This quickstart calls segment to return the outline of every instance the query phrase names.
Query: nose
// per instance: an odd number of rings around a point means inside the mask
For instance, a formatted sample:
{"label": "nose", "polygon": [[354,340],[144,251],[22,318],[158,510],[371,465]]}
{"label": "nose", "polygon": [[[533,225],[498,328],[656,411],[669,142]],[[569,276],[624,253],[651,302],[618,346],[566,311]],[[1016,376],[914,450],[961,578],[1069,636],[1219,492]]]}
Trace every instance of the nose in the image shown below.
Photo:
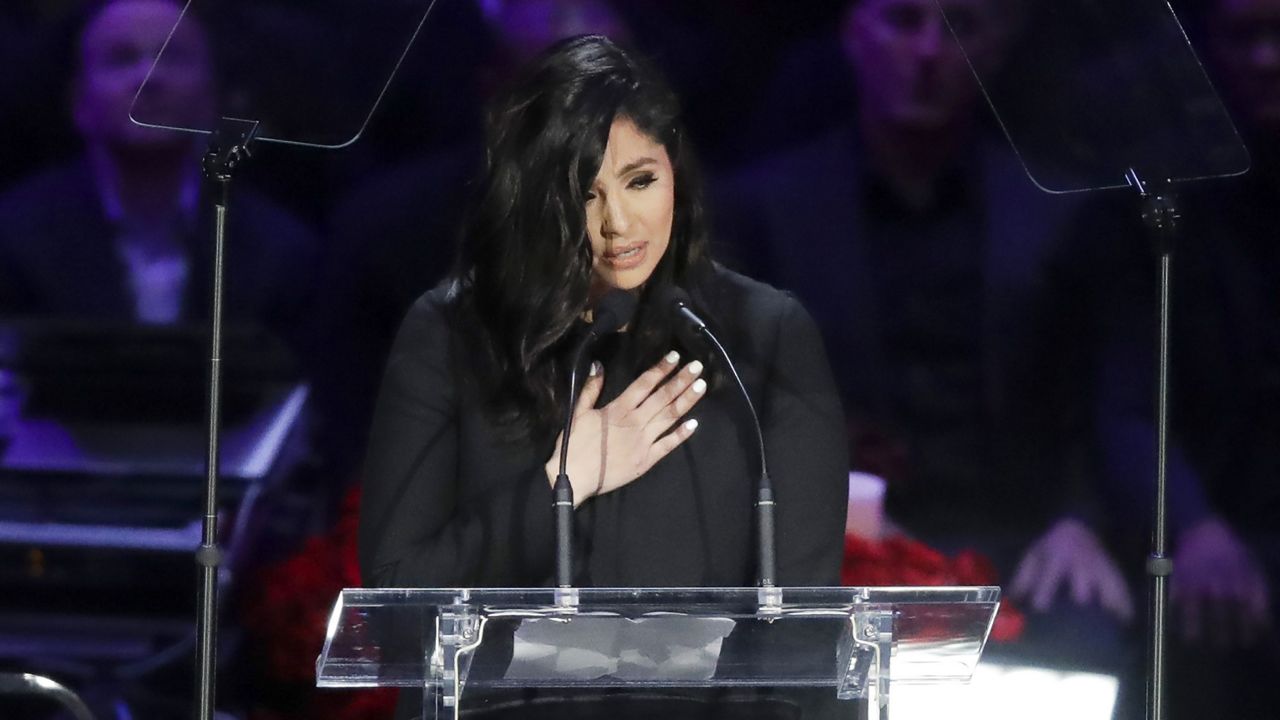
{"label": "nose", "polygon": [[630,224],[629,213],[620,195],[615,193],[605,197],[602,210],[601,225],[601,233],[604,238],[611,239],[626,234]]}

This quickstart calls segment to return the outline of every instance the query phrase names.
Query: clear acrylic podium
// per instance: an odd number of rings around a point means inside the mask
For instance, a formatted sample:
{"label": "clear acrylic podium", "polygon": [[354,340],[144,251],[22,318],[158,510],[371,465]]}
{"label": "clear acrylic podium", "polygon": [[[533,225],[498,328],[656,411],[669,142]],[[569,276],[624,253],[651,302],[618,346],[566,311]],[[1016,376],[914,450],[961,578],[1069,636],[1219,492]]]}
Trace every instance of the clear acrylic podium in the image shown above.
{"label": "clear acrylic podium", "polygon": [[891,684],[926,684],[969,681],[979,659],[998,609],[999,587],[826,588],[540,589],[344,589],[333,610],[317,668],[317,686],[333,688],[390,687],[424,689],[424,718],[453,719],[472,709],[483,710],[491,698],[530,688],[636,690],[688,688],[826,688],[856,718],[854,701],[868,700],[868,716],[886,718]]}

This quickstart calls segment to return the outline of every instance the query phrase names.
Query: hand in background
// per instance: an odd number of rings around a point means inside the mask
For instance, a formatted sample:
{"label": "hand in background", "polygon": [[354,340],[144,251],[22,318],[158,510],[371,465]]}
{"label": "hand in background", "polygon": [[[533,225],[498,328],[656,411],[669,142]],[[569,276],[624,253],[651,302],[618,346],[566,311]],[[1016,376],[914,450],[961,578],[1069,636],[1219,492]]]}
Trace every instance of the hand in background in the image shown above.
{"label": "hand in background", "polygon": [[1174,554],[1174,570],[1171,583],[1171,599],[1180,615],[1179,632],[1188,642],[1208,639],[1210,645],[1225,647],[1252,644],[1271,623],[1269,590],[1265,576],[1249,549],[1223,520],[1209,517],[1181,533]]}
{"label": "hand in background", "polygon": [[1029,599],[1032,610],[1043,612],[1049,610],[1061,589],[1068,588],[1072,602],[1082,606],[1096,603],[1122,622],[1131,621],[1134,611],[1131,596],[1123,576],[1091,529],[1077,519],[1065,518],[1058,521],[1025,552],[1016,569],[1011,591],[1013,597]]}

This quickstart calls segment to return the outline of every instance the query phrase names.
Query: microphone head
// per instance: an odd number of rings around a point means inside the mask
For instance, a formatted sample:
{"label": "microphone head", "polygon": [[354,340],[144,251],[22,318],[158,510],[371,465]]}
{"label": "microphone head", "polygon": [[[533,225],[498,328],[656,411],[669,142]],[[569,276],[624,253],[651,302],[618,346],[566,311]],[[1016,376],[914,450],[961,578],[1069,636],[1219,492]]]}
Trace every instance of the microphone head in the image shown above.
{"label": "microphone head", "polygon": [[677,286],[671,286],[664,291],[663,303],[669,311],[673,313],[695,334],[705,329],[706,325],[702,319],[692,308],[692,301],[687,291]]}
{"label": "microphone head", "polygon": [[691,299],[687,291],[680,287],[675,285],[671,285],[663,288],[662,301],[673,311],[682,306],[686,307],[691,305]]}
{"label": "microphone head", "polygon": [[637,299],[632,293],[619,289],[613,289],[604,295],[597,303],[593,312],[593,321],[591,327],[591,332],[596,335],[603,335],[615,332],[629,323],[634,315],[637,307]]}

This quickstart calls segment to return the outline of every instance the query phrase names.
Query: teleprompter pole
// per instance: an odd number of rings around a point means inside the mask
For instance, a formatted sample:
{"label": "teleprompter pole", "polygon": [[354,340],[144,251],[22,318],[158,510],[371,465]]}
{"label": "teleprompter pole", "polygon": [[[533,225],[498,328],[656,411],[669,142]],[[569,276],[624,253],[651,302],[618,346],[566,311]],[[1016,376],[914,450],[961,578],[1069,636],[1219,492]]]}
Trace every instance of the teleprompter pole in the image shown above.
{"label": "teleprompter pole", "polygon": [[1155,422],[1157,434],[1155,492],[1152,515],[1151,551],[1146,564],[1149,586],[1149,620],[1147,653],[1146,720],[1164,720],[1167,715],[1165,685],[1167,646],[1167,618],[1169,606],[1169,581],[1174,565],[1168,553],[1167,508],[1167,466],[1170,348],[1170,317],[1173,253],[1179,215],[1175,198],[1166,185],[1159,188],[1149,188],[1134,169],[1130,169],[1126,175],[1129,184],[1139,192],[1142,203],[1142,219],[1152,238],[1158,258],[1160,279],[1157,318],[1158,326],[1155,401]]}
{"label": "teleprompter pole", "polygon": [[212,136],[208,150],[203,160],[203,171],[212,188],[215,206],[215,224],[209,323],[209,354],[206,415],[207,433],[206,483],[201,544],[194,555],[199,566],[196,665],[196,692],[194,717],[198,720],[212,720],[216,699],[218,579],[223,557],[218,542],[218,503],[222,333],[223,329],[225,246],[226,226],[232,178],[237,167],[250,157],[250,147],[258,132],[258,121],[222,118]]}

